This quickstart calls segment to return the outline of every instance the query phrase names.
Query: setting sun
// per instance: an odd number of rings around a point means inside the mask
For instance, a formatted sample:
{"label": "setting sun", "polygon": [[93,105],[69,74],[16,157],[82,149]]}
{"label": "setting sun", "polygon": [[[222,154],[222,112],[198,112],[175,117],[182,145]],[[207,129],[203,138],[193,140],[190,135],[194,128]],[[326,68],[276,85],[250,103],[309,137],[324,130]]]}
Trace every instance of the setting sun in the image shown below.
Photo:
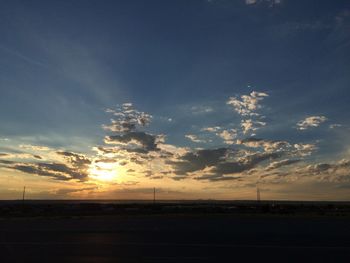
{"label": "setting sun", "polygon": [[118,164],[116,163],[107,163],[99,162],[97,163],[95,162],[91,164],[91,168],[89,170],[89,177],[99,181],[105,181],[107,182],[115,180],[118,178]]}

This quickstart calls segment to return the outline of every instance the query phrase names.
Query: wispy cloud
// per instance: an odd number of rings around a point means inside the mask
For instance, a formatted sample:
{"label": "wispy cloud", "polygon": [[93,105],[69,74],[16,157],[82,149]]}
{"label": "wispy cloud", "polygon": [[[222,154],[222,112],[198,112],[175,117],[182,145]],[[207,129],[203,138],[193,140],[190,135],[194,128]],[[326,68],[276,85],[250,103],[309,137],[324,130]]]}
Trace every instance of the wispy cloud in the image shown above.
{"label": "wispy cloud", "polygon": [[306,130],[313,127],[317,127],[321,124],[327,120],[328,119],[324,116],[310,116],[308,117],[307,117],[303,120],[299,121],[297,124],[299,130]]}
{"label": "wispy cloud", "polygon": [[12,55],[26,62],[36,66],[45,67],[46,69],[47,65],[44,62],[40,61],[29,56],[23,54],[17,50],[16,50],[6,47],[2,45],[0,45],[0,50],[2,50],[7,53]]}
{"label": "wispy cloud", "polygon": [[269,7],[274,7],[274,6],[282,3],[282,0],[245,0],[245,4],[248,5],[254,5],[264,3],[268,4]]}
{"label": "wispy cloud", "polygon": [[193,142],[198,143],[204,143],[207,141],[198,138],[198,136],[193,134],[189,134],[185,135],[186,138]]}

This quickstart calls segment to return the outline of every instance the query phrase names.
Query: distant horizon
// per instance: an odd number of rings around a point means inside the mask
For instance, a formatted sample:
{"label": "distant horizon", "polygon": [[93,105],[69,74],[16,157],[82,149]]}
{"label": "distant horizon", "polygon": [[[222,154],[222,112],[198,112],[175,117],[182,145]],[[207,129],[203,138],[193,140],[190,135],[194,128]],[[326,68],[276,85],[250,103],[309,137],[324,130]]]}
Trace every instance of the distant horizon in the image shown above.
{"label": "distant horizon", "polygon": [[[207,202],[205,201],[232,202],[252,202],[257,203],[262,202],[260,203],[269,202],[314,202],[327,203],[332,202],[349,203],[350,200],[309,200],[295,199],[297,200],[289,199],[290,200],[284,199],[268,199],[259,201],[255,199],[160,199],[155,201],[155,203],[159,202],[191,202],[200,201]],[[21,202],[40,201],[44,201],[42,202],[49,201],[66,202],[73,201],[71,202],[85,201],[108,202],[116,202],[120,201],[124,202],[141,202],[154,203],[153,199],[25,199],[24,201],[21,199],[0,199],[0,202],[15,201]]]}

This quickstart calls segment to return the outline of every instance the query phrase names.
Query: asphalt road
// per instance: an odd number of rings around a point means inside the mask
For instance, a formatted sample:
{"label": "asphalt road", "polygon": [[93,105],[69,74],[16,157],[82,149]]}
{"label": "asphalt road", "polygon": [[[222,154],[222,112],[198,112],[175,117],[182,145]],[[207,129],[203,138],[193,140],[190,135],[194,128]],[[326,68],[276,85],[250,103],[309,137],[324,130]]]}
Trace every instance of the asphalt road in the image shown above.
{"label": "asphalt road", "polygon": [[147,216],[128,216],[44,219],[6,219],[0,220],[0,262],[165,262],[305,262],[350,262],[350,220],[345,218],[316,218],[256,217],[225,215],[151,215]]}

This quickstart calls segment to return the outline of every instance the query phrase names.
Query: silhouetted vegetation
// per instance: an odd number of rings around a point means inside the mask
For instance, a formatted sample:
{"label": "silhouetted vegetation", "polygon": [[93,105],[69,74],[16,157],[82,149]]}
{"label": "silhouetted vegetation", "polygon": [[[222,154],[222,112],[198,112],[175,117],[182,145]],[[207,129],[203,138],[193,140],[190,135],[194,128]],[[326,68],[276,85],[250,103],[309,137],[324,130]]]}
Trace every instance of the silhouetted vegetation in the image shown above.
{"label": "silhouetted vegetation", "polygon": [[28,200],[24,202],[20,201],[0,201],[0,217],[19,217],[82,216],[114,215],[151,214],[224,214],[251,215],[271,215],[294,216],[330,216],[345,217],[350,216],[350,202],[312,202],[290,201],[263,201],[259,202],[251,201],[159,201],[155,203],[146,201],[89,201],[85,200],[71,201],[34,201]]}

